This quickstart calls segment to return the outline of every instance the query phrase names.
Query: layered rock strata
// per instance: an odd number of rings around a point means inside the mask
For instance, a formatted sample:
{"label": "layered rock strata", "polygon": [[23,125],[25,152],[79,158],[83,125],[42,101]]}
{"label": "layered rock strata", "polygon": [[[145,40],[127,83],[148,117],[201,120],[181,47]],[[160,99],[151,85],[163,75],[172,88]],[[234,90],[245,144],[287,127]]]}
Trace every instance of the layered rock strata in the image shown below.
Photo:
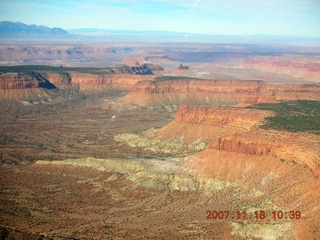
{"label": "layered rock strata", "polygon": [[145,105],[152,104],[192,104],[192,102],[198,105],[232,105],[239,104],[244,95],[262,96],[266,96],[268,101],[274,99],[272,89],[274,88],[262,81],[236,81],[198,80],[178,79],[180,80],[148,81],[140,81],[136,83],[129,94],[123,98],[123,101],[127,103],[133,103]]}
{"label": "layered rock strata", "polygon": [[189,79],[182,77],[179,80],[139,81],[134,85],[130,93],[122,99],[126,103],[145,105],[164,105],[169,104],[178,105],[182,104],[193,105],[210,105],[214,106],[233,105],[246,106],[251,104],[271,102],[282,100],[295,100],[299,99],[316,100],[320,100],[320,86],[316,84],[312,85],[271,85],[259,80],[255,81],[217,80],[211,80]]}

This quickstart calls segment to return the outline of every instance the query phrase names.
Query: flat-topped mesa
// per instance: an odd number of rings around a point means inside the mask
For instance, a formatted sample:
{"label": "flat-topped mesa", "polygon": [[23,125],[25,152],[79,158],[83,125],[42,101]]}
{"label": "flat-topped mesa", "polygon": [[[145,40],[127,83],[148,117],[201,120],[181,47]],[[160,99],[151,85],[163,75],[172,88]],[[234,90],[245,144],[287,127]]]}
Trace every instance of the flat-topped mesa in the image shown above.
{"label": "flat-topped mesa", "polygon": [[206,144],[213,142],[213,143],[217,143],[219,137],[226,137],[236,133],[243,133],[256,128],[261,124],[265,117],[273,115],[273,113],[269,111],[263,111],[243,108],[229,107],[193,106],[181,105],[178,110],[175,119],[161,129],[157,131],[156,135],[163,139],[183,139],[186,144],[201,140]]}

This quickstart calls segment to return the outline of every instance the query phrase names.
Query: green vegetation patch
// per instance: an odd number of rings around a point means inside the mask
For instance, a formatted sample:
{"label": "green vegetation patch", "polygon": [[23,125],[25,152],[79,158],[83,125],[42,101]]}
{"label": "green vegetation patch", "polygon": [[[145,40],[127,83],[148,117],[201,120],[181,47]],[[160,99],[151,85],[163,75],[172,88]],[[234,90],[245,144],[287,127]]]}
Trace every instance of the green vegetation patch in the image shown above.
{"label": "green vegetation patch", "polygon": [[258,104],[247,107],[248,108],[263,110],[269,110],[275,112],[275,116],[271,117],[267,117],[265,120],[266,122],[260,128],[267,129],[272,129],[293,132],[307,132],[315,134],[320,135],[320,101],[304,100],[298,100],[296,101],[287,101],[276,103],[266,103]]}

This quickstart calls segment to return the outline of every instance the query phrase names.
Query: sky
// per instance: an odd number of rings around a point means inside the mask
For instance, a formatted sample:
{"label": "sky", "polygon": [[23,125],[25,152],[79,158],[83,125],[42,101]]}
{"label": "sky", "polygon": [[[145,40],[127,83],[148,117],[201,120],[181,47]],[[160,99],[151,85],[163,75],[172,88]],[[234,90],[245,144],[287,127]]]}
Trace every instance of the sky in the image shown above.
{"label": "sky", "polygon": [[18,21],[28,24],[44,25],[50,27],[59,27],[64,29],[91,28],[122,30],[145,30],[168,31],[190,33],[236,35],[252,35],[261,34],[266,35],[299,36],[320,37],[320,0],[0,0],[0,21]]}

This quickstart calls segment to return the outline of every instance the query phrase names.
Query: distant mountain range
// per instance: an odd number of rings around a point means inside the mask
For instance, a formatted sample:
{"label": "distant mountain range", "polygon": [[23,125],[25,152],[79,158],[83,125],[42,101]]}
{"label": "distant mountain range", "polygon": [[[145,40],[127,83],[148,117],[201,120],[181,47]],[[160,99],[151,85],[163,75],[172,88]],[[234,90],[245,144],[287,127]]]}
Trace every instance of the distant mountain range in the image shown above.
{"label": "distant mountain range", "polygon": [[3,21],[1,22],[0,23],[0,36],[3,37],[54,37],[52,36],[59,37],[69,37],[70,35],[67,31],[60,28],[50,28],[45,26],[33,25],[29,25],[19,22],[15,22]]}
{"label": "distant mountain range", "polygon": [[163,31],[159,31],[125,30],[109,30],[94,28],[82,28],[80,29],[74,29],[68,30],[69,33],[79,35],[98,38],[107,37],[110,39],[119,39],[126,40],[124,39],[139,40],[161,40],[159,41],[168,40],[194,42],[202,42],[225,43],[284,43],[315,42],[320,43],[320,37],[289,36],[260,35],[228,35],[206,34],[184,33],[179,32]]}
{"label": "distant mountain range", "polygon": [[204,34],[184,33],[164,31],[149,31],[127,30],[109,30],[93,28],[86,28],[67,30],[69,31],[59,28],[51,28],[39,25],[29,25],[19,22],[14,22],[4,21],[0,23],[0,41],[5,42],[18,41],[31,42],[29,41],[60,42],[66,41],[71,42],[79,42],[112,41],[164,41],[187,42],[198,42],[221,43],[266,43],[270,44],[301,43],[320,43],[320,37],[306,37],[259,35],[216,35]]}

